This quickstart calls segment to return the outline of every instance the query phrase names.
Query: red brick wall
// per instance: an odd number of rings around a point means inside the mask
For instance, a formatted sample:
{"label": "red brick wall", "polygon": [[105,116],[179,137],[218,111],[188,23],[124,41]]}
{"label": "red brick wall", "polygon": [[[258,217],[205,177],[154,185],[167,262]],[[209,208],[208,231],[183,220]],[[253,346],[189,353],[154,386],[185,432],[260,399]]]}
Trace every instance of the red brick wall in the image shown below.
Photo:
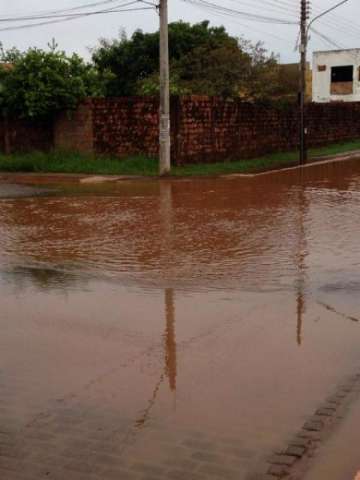
{"label": "red brick wall", "polygon": [[64,150],[69,150],[78,151],[84,153],[93,153],[94,149],[94,136],[93,113],[93,108],[92,101],[88,100],[78,107],[77,111],[71,112],[65,112],[58,115],[54,124],[54,145],[55,149]]}
{"label": "red brick wall", "polygon": [[[296,105],[267,106],[209,97],[195,96],[172,98],[171,118],[172,132],[172,156],[175,163],[209,162],[233,159],[250,158],[272,152],[292,150],[297,147],[299,138],[298,119],[298,109]],[[4,150],[7,138],[13,151],[31,149],[48,149],[52,144],[56,148],[74,150],[101,155],[115,155],[121,157],[143,153],[150,156],[158,156],[158,100],[150,97],[130,97],[128,98],[92,99],[85,102],[76,112],[59,115],[53,126],[31,122],[10,122],[7,137],[4,134],[4,125],[0,121],[0,149]],[[360,138],[360,103],[308,104],[309,146],[315,146]]]}
{"label": "red brick wall", "polygon": [[101,154],[114,154],[118,156],[124,156],[145,153],[151,156],[156,156],[158,153],[158,111],[159,105],[156,99],[149,97],[122,97],[124,98],[93,99],[93,114],[94,146],[95,152]]}
{"label": "red brick wall", "polygon": [[[280,105],[266,106],[208,97],[182,97],[179,102],[179,129],[177,137],[177,163],[212,161],[231,159],[250,158],[268,153],[291,150],[297,148],[299,142],[298,105]],[[311,104],[307,105],[308,133],[308,140],[309,146],[318,146],[336,142],[360,138],[360,103],[336,103],[332,104]]]}
{"label": "red brick wall", "polygon": [[[250,158],[268,153],[296,149],[299,140],[298,109],[296,105],[267,106],[203,96],[172,98],[171,120],[172,130],[172,156],[175,163],[210,162],[232,159]],[[158,155],[158,100],[147,97],[130,97],[132,98],[99,99],[93,100],[94,151],[99,154],[110,154],[121,156],[142,153],[152,156]],[[339,103],[335,104],[308,104],[309,138],[309,146],[315,146],[351,139],[360,138],[360,103]]]}
{"label": "red brick wall", "polygon": [[354,102],[352,103],[308,104],[308,111],[309,133],[309,143],[313,146],[324,145],[330,143],[355,139],[360,139],[360,102]]}
{"label": "red brick wall", "polygon": [[53,127],[52,122],[44,122],[15,119],[8,119],[10,120],[0,119],[0,152],[11,153],[16,152],[35,151],[33,150],[46,151],[52,148],[53,144]]}
{"label": "red brick wall", "polygon": [[292,149],[296,145],[298,137],[294,108],[284,109],[271,108],[237,101],[227,101],[216,98],[200,97],[183,97],[180,101],[180,108],[178,159],[180,163],[190,161],[194,162],[213,161],[235,158],[247,158],[275,151]]}

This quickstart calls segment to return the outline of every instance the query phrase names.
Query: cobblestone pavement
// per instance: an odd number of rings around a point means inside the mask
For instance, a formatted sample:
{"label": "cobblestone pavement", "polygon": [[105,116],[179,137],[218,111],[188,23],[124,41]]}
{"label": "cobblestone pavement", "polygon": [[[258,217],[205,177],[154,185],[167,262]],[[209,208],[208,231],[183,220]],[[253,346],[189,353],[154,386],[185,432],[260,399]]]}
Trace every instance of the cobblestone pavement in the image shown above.
{"label": "cobblestone pavement", "polygon": [[[215,432],[213,434],[198,432],[192,429],[168,425],[163,425],[161,421],[153,420],[147,421],[148,408],[135,420],[124,417],[118,412],[84,404],[85,399],[76,395],[48,404],[46,410],[40,411],[36,408],[26,410],[26,414],[21,415],[21,411],[16,405],[16,396],[22,393],[19,384],[12,389],[8,387],[2,377],[1,388],[0,417],[0,478],[4,480],[31,480],[46,478],[57,480],[114,479],[124,480],[185,479],[233,479],[246,478],[247,474],[264,459],[258,456],[256,449],[249,450],[250,440],[242,448],[240,432],[232,432],[232,436],[222,437]],[[101,386],[111,390],[111,378]]]}
{"label": "cobblestone pavement", "polygon": [[360,393],[359,388],[357,394],[345,412],[342,412],[342,419],[338,421],[329,437],[319,444],[316,453],[313,458],[309,461],[304,469],[305,474],[303,476],[303,480],[358,480],[359,476],[360,460],[359,448],[360,442],[359,426],[360,424]]}

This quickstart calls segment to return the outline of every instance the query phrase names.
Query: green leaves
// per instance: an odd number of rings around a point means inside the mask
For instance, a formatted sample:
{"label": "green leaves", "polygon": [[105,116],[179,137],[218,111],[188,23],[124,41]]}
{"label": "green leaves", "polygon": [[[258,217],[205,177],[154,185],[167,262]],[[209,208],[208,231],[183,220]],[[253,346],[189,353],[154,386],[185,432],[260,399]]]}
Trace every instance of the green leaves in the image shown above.
{"label": "green leaves", "polygon": [[[169,24],[170,88],[173,95],[191,94],[210,95],[229,97],[240,97],[250,100],[271,96],[277,90],[279,82],[277,64],[277,58],[265,51],[261,43],[253,44],[246,40],[229,35],[223,27],[211,27],[207,20],[193,25],[180,21]],[[147,33],[137,31],[128,39],[123,32],[120,38],[112,41],[101,39],[99,46],[93,50],[93,61],[101,73],[106,69],[111,70],[112,78],[106,84],[106,94],[110,96],[147,95],[154,95],[159,93],[159,32]]]}
{"label": "green leaves", "polygon": [[13,68],[9,69],[0,68],[0,104],[3,111],[8,114],[22,117],[41,118],[47,118],[60,111],[75,109],[80,101],[89,96],[103,94],[103,80],[94,67],[86,63],[77,55],[68,56],[63,52],[57,50],[57,46],[53,43],[48,51],[32,48],[25,52],[0,50],[0,57],[2,61],[11,61]]}

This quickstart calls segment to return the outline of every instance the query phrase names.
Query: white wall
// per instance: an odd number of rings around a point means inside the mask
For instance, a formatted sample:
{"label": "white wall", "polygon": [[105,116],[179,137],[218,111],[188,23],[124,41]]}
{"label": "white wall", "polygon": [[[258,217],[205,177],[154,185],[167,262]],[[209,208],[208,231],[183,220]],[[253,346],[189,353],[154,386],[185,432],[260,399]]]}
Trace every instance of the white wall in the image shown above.
{"label": "white wall", "polygon": [[[347,102],[356,101],[360,101],[360,84],[359,77],[360,55],[360,49],[353,49],[349,50],[343,50],[323,52],[314,52],[313,57],[313,102],[323,103],[333,101],[343,101]],[[330,91],[331,83],[331,68],[339,66],[347,66],[352,64],[354,67],[354,76],[353,95],[331,95]],[[326,66],[326,71],[318,71],[318,65]]]}

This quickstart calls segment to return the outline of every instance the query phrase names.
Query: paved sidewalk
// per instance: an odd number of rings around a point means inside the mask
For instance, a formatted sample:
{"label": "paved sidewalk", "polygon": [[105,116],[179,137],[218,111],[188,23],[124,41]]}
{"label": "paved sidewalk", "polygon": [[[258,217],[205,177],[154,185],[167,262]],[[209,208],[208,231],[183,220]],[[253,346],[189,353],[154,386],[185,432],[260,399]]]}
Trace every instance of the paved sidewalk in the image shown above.
{"label": "paved sidewalk", "polygon": [[322,445],[317,452],[315,459],[307,474],[304,476],[304,480],[360,480],[360,444],[360,399],[358,399],[351,406],[349,411],[343,420],[332,434],[329,440]]}

